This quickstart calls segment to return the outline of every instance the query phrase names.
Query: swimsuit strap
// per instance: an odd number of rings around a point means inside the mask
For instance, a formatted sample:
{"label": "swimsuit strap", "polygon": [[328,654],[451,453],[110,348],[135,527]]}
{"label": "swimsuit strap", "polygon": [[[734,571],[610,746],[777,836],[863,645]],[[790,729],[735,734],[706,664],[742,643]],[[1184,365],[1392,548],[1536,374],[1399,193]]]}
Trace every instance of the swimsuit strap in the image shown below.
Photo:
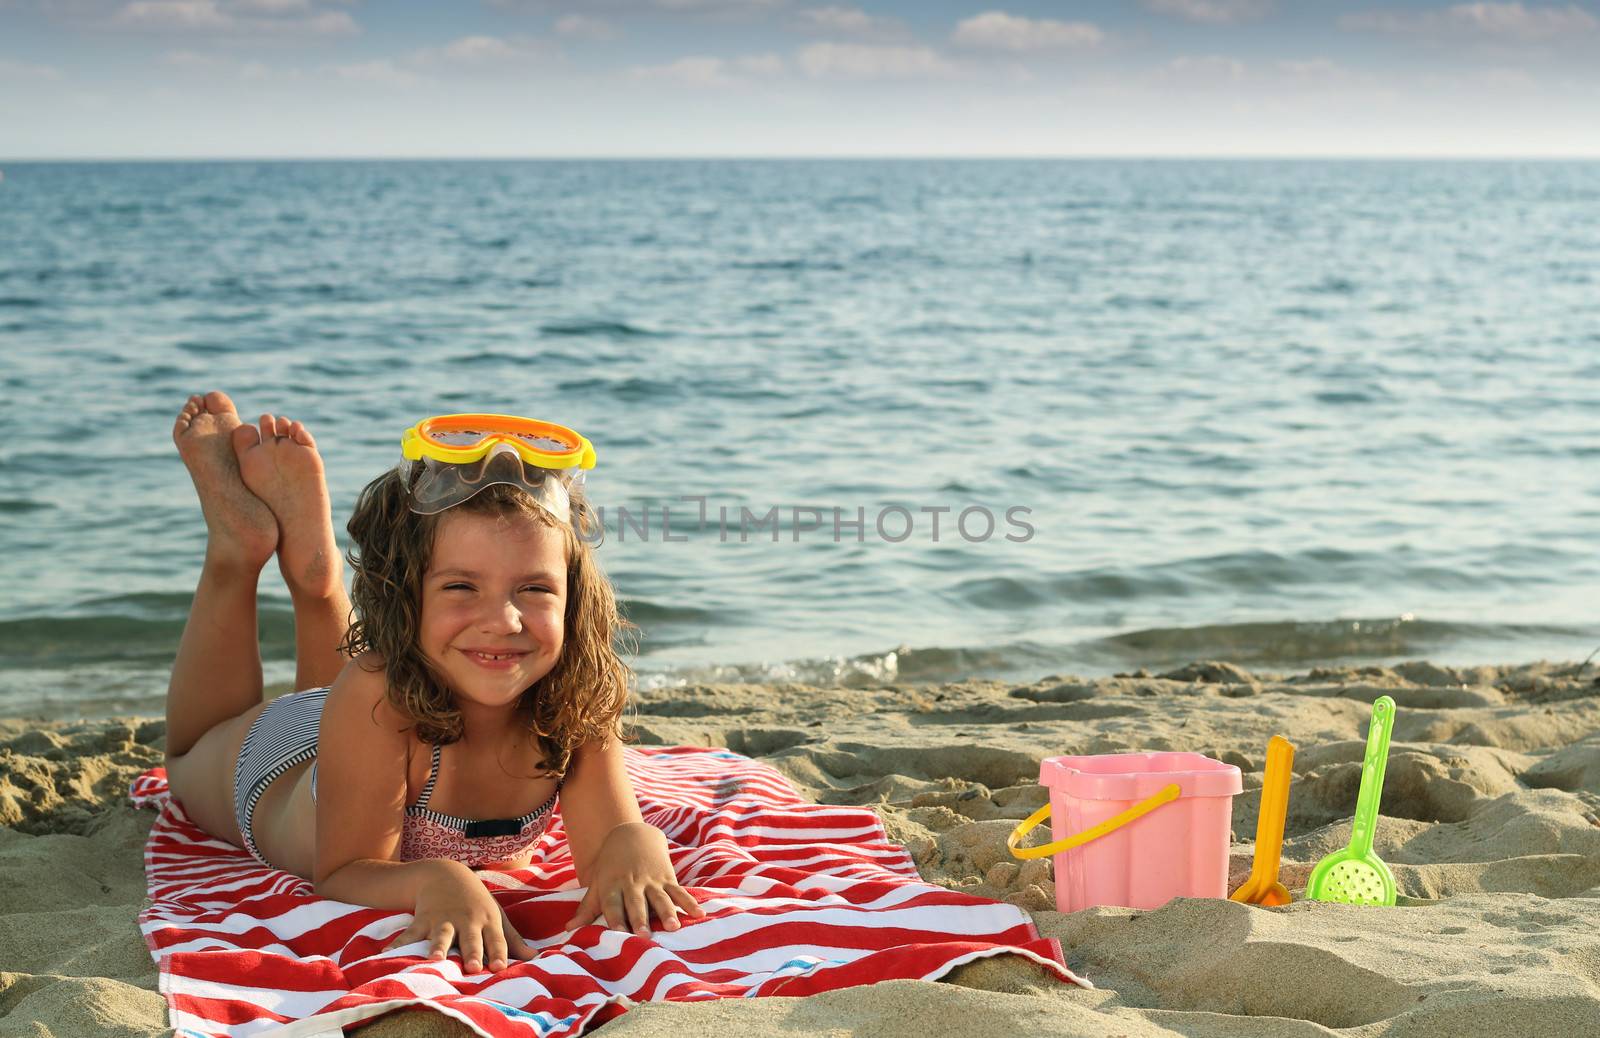
{"label": "swimsuit strap", "polygon": [[429,777],[419,797],[413,806],[417,808],[426,808],[436,783],[441,759],[441,745],[436,743],[432,749],[432,763]]}

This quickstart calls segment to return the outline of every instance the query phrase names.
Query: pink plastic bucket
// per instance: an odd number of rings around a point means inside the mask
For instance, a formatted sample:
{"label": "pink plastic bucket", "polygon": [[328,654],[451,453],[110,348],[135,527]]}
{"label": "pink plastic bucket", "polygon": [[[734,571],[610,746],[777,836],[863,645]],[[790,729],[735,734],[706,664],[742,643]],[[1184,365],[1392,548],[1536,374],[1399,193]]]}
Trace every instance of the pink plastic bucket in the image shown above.
{"label": "pink plastic bucket", "polygon": [[[1243,790],[1239,768],[1190,751],[1051,757],[1041,762],[1040,782],[1050,789],[1050,804],[1016,829],[1010,842],[1017,856],[1054,856],[1057,909],[1066,913],[1101,904],[1155,909],[1174,897],[1226,898],[1232,798]],[[1016,842],[1047,815],[1051,818],[1053,842],[1047,847],[1016,851]],[[1057,851],[1052,848],[1065,840],[1071,847]]]}

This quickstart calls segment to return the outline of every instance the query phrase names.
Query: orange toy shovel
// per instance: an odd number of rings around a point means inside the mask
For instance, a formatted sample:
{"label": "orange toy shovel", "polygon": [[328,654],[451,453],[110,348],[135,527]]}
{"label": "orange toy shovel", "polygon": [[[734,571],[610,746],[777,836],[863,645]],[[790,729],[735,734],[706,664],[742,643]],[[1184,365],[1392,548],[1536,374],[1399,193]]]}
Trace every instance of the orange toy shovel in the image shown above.
{"label": "orange toy shovel", "polygon": [[1269,741],[1257,830],[1255,854],[1251,876],[1229,896],[1235,901],[1273,907],[1287,905],[1293,900],[1278,877],[1291,779],[1291,767],[1295,750],[1295,745],[1279,735]]}

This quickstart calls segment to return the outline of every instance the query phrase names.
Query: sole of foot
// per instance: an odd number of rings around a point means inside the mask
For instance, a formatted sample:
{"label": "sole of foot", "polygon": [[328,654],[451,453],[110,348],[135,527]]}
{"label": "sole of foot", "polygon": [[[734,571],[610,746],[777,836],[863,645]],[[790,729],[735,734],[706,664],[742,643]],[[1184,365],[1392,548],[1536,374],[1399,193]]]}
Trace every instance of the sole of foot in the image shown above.
{"label": "sole of foot", "polygon": [[277,524],[279,566],[292,596],[328,597],[341,587],[341,565],[333,530],[324,467],[314,439],[302,422],[265,413],[255,425],[240,425],[231,432],[232,447],[244,485],[266,505]]}
{"label": "sole of foot", "polygon": [[233,402],[222,392],[215,391],[190,397],[174,422],[173,439],[194,484],[208,528],[208,560],[258,572],[278,547],[278,525],[267,505],[244,485],[232,443],[232,434],[242,425]]}

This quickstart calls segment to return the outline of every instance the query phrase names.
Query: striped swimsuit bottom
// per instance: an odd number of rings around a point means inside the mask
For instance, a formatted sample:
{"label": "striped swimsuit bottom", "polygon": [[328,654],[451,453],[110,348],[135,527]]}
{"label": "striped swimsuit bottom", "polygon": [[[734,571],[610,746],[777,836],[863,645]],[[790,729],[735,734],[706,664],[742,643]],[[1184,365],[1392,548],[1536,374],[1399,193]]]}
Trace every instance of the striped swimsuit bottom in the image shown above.
{"label": "striped swimsuit bottom", "polygon": [[316,756],[321,714],[329,689],[325,687],[281,696],[271,701],[253,723],[241,747],[236,765],[234,787],[236,820],[246,848],[257,860],[270,865],[257,846],[252,833],[252,822],[257,803],[268,786],[288,771]]}

